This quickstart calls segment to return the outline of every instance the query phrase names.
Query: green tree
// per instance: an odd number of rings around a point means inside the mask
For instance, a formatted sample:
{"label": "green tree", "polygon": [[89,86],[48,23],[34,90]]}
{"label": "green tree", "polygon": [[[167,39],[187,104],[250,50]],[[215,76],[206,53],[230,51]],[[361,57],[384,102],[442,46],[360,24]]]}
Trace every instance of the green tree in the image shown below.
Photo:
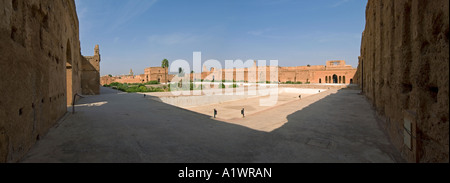
{"label": "green tree", "polygon": [[167,59],[163,59],[161,67],[164,68],[166,76],[166,85],[168,82],[168,72],[166,72],[169,66],[169,61]]}
{"label": "green tree", "polygon": [[110,74],[107,76],[112,77],[114,77]]}

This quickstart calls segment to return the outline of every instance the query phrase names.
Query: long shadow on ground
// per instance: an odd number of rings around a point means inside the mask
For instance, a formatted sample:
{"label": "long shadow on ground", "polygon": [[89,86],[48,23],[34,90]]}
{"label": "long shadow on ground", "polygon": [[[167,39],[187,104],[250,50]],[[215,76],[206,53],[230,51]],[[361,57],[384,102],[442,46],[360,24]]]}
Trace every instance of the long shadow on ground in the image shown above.
{"label": "long shadow on ground", "polygon": [[[370,110],[370,105],[352,91],[341,90],[337,93],[329,96],[307,107],[288,116],[288,122],[284,126],[269,133],[254,130],[242,126],[214,120],[211,117],[145,98],[140,94],[115,93],[111,91],[99,96],[88,97],[81,100],[80,104],[108,102],[99,106],[81,106],[76,108],[76,114],[70,115],[33,147],[22,162],[164,162],[168,163],[177,162],[237,162],[241,163],[252,162],[392,162],[399,161],[395,152],[386,137],[378,127],[374,117]],[[367,111],[360,114],[356,111]]]}

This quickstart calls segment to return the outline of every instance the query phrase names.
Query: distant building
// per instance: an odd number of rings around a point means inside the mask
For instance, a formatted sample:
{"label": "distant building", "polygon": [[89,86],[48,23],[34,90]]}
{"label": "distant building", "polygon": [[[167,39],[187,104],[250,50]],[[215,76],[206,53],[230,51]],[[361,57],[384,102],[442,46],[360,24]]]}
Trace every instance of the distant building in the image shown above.
{"label": "distant building", "polygon": [[108,75],[104,76],[101,77],[101,82],[100,80],[101,85],[110,84],[115,82],[122,83],[146,83],[152,81],[157,81],[161,83],[165,83],[166,81],[166,76],[169,83],[174,76],[174,75],[167,74],[168,70],[167,68],[157,67],[149,67],[144,70],[145,74],[135,75],[134,74],[132,70],[133,69],[130,69],[130,73],[129,75],[125,75],[115,76],[112,77]]}
{"label": "distant building", "polygon": [[279,80],[282,82],[290,81],[295,82],[301,82],[306,83],[308,82],[316,84],[322,84],[326,83],[335,84],[352,84],[354,80],[355,72],[356,74],[356,69],[351,66],[346,64],[344,60],[338,60],[334,61],[327,61],[325,66],[321,65],[314,66],[284,67],[279,67]]}
{"label": "distant building", "polygon": [[[335,61],[327,61],[326,65],[287,67],[272,67],[274,66],[257,67],[256,60],[251,68],[246,68],[224,69],[216,71],[214,67],[209,70],[204,65],[202,73],[190,73],[191,80],[196,79],[200,79],[210,81],[232,80],[240,82],[244,81],[247,82],[259,82],[263,81],[278,82],[297,82],[317,84],[353,84],[353,78],[356,72],[356,68],[346,64],[344,60],[337,60]],[[157,67],[150,67],[145,69],[145,74],[137,76],[133,76],[131,71],[129,76],[121,76],[117,77],[103,76],[101,80],[102,85],[114,82],[125,83],[145,83],[151,81],[157,81],[161,83],[166,83],[166,76],[169,83],[175,75],[167,74],[168,70],[167,68]],[[278,77],[275,77],[271,78],[271,72],[278,68]],[[232,79],[225,78],[232,76]],[[277,80],[272,79],[277,78]]]}
{"label": "distant building", "polygon": [[170,81],[173,77],[173,75],[169,75],[168,72],[168,68],[156,67],[150,67],[145,69],[145,80],[146,82],[153,81],[157,81],[161,83],[165,83]]}
{"label": "distant building", "polygon": [[[222,76],[218,75],[220,72],[214,73],[214,69],[201,73],[201,79],[212,80],[212,76],[217,79],[222,80],[230,80],[225,77],[228,76],[233,76],[233,81],[259,82],[263,81],[280,82],[297,82],[319,84],[353,84],[353,78],[356,72],[356,68],[346,64],[344,60],[337,60],[335,61],[327,61],[326,65],[307,66],[287,67],[271,67],[273,66],[258,67],[255,62],[252,68],[226,69],[222,69]],[[272,80],[270,74],[274,69],[278,69],[278,77],[273,77],[279,80]]]}

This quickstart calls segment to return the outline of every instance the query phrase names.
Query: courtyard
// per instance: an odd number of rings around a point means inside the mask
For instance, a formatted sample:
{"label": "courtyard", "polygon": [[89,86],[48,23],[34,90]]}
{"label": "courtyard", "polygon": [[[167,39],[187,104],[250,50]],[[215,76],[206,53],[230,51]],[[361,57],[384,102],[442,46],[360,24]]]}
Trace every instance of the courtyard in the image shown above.
{"label": "courtyard", "polygon": [[[301,100],[292,93],[279,97],[280,103],[272,107],[258,107],[256,98],[251,98],[214,104],[191,107],[179,107],[162,102],[155,96],[132,93],[125,93],[102,86],[100,95],[87,97],[80,100],[75,107],[75,114],[68,113],[43,137],[33,147],[21,161],[25,163],[36,162],[101,162],[105,163],[116,162],[179,163],[258,163],[262,162],[313,163],[363,163],[367,162],[384,163],[403,162],[400,153],[396,150],[380,127],[375,112],[363,95],[359,95],[360,90],[348,89],[331,89],[312,95],[305,96]],[[245,118],[239,117],[242,106],[248,110]],[[218,108],[218,117],[213,119],[213,108]]]}

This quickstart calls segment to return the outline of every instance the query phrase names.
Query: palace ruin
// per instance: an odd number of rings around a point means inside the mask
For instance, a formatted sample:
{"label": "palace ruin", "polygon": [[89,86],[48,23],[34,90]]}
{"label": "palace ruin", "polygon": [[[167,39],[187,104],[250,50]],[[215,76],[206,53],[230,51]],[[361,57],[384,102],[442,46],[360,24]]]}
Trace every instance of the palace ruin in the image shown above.
{"label": "palace ruin", "polygon": [[[207,69],[205,65],[203,68],[202,73],[193,73],[189,75],[192,82],[194,79],[211,80],[215,79],[218,80],[227,80],[226,76],[232,76],[232,80],[239,82],[241,81],[246,82],[258,82],[262,81],[279,82],[297,82],[317,84],[353,84],[353,79],[356,72],[356,69],[351,66],[346,64],[344,60],[337,60],[335,61],[327,61],[325,66],[324,65],[289,67],[277,67],[278,80],[274,81],[271,78],[271,72],[274,68],[270,66],[263,67],[257,65],[256,60],[251,68],[239,68],[215,70],[215,68]],[[109,76],[101,76],[101,85],[110,84],[114,82],[125,83],[145,83],[151,81],[165,82],[166,80],[168,69],[160,67],[150,67],[145,69],[145,74],[137,75],[136,76],[130,73],[130,75],[116,76],[113,77]],[[168,81],[171,81],[175,75],[168,75]]]}
{"label": "palace ruin", "polygon": [[0,162],[17,162],[31,147],[43,135],[67,112],[67,105],[71,105],[75,94],[95,95],[99,93],[99,70],[100,55],[98,44],[95,48],[95,55],[90,57],[83,57],[80,52],[79,25],[74,0],[52,1],[39,0],[35,1],[21,0],[5,0],[0,2],[1,11],[0,28],[0,52],[1,56],[0,65],[0,79],[0,92],[3,96],[0,100]]}
{"label": "palace ruin", "polygon": [[384,127],[387,131],[393,143],[407,160],[411,162],[449,162],[449,50],[449,0],[422,1],[418,0],[401,0],[389,1],[369,0],[366,13],[366,27],[363,35],[359,67],[355,78],[362,88],[362,90],[369,100],[372,101],[378,112],[384,119]]}
{"label": "palace ruin", "polygon": [[[299,82],[317,84],[359,84],[364,95],[370,100],[377,111],[383,127],[393,144],[408,162],[449,162],[449,25],[449,0],[398,0],[392,1],[368,0],[366,11],[366,27],[363,35],[358,69],[354,69],[343,61],[329,61],[323,66],[278,67],[278,82]],[[171,80],[172,74],[167,78],[166,69],[158,67],[146,68],[144,74],[136,76],[132,73],[124,78],[104,76],[100,80],[100,52],[98,44],[94,49],[94,56],[82,56],[80,51],[79,24],[74,0],[49,1],[43,0],[2,0],[0,15],[0,79],[0,162],[19,162],[33,145],[67,113],[67,106],[74,103],[75,94],[95,95],[100,93],[100,84],[115,82],[140,83]],[[328,154],[324,150],[310,151],[310,155],[320,160],[332,162],[337,161],[344,162],[360,160],[360,156],[375,162],[391,162],[396,159],[380,151],[388,146],[373,148],[363,143],[376,144],[383,132],[366,139],[366,129],[377,130],[376,123],[364,124],[355,119],[369,118],[374,121],[375,117],[362,115],[357,118],[348,117],[339,111],[311,116],[324,107],[335,107],[326,102],[332,102],[348,113],[352,107],[367,103],[365,99],[355,97],[359,91],[343,91],[344,94],[325,99],[327,95],[332,95],[332,91],[318,92],[314,97],[322,101],[305,112],[299,111],[300,104],[306,109],[305,104],[287,92],[286,101],[295,101],[285,107],[291,121],[273,135],[231,125],[217,124],[213,120],[164,104],[154,102],[152,106],[140,96],[111,94],[106,97],[128,102],[132,99],[142,107],[130,114],[144,114],[146,118],[143,123],[135,126],[140,129],[116,138],[119,143],[104,147],[98,151],[98,145],[91,141],[84,141],[93,144],[89,152],[103,159],[105,153],[118,149],[117,154],[109,157],[112,162],[125,157],[122,152],[128,152],[130,146],[115,147],[136,140],[133,135],[143,131],[146,139],[140,142],[148,146],[137,145],[158,152],[145,160],[154,162],[166,160],[166,155],[185,157],[185,152],[172,150],[173,146],[152,144],[155,137],[166,136],[177,126],[180,131],[171,134],[172,143],[181,141],[182,150],[192,150],[191,160],[205,161],[202,152],[211,153],[209,158],[216,160],[215,155],[230,155],[225,161],[248,161],[247,153],[262,160],[279,161],[292,161],[291,155],[300,155],[298,161],[311,161],[309,157],[301,154],[309,150],[307,145],[313,144],[334,151]],[[338,146],[334,139],[310,138],[325,128],[333,128],[335,133],[353,133],[358,136],[349,136],[343,146]],[[230,75],[238,82],[236,71],[243,70],[243,81],[258,81],[265,76],[265,81],[270,81],[270,74],[249,76],[248,68],[223,69],[220,78]],[[166,115],[172,120],[160,128],[155,128],[166,116],[158,117],[149,124],[147,120],[169,110],[177,110],[180,116]],[[279,117],[277,115],[264,116],[260,109],[253,109],[263,117],[252,118],[259,123]],[[210,114],[212,106],[191,109],[200,113]],[[85,123],[75,118],[69,119],[82,124],[105,123],[96,119]],[[81,130],[77,129],[66,137],[77,140]],[[205,135],[195,139],[206,143],[198,143],[182,135]],[[235,112],[242,106],[226,104],[218,107],[231,108]],[[205,79],[215,71],[205,69],[200,78]],[[358,113],[370,111],[370,107],[354,109]],[[222,148],[220,142],[241,148]],[[121,120],[131,119],[127,113],[119,115]],[[254,64],[254,69],[270,71],[270,67],[260,68]],[[99,115],[84,107],[85,112],[91,112],[90,117]],[[111,102],[110,106],[120,109],[120,104]],[[92,133],[82,132],[90,138],[97,138]],[[242,157],[232,155],[242,152],[246,148],[250,149],[244,152]],[[352,152],[367,152],[350,154],[347,147],[353,147]],[[239,144],[244,137],[250,143]],[[355,106],[348,99],[358,99]],[[327,137],[329,130],[318,134]],[[213,135],[217,136],[219,141],[211,141]],[[54,155],[54,149],[43,148]],[[313,105],[313,98],[304,98],[311,101],[307,105]],[[301,118],[307,125],[296,123]],[[177,123],[185,118],[196,119]],[[356,141],[354,137],[361,137],[362,142]],[[289,159],[271,159],[281,154],[280,158]],[[111,142],[106,138],[99,142]],[[114,115],[110,120],[120,119]],[[380,158],[371,159],[373,154]],[[124,129],[120,126],[112,130]],[[158,100],[171,100],[166,97]],[[278,114],[283,111],[270,111]],[[246,123],[250,127],[255,123]],[[340,154],[334,154],[340,148]],[[340,131],[348,126],[347,131]],[[298,129],[303,130],[301,136]],[[196,148],[190,147],[201,144]]]}

